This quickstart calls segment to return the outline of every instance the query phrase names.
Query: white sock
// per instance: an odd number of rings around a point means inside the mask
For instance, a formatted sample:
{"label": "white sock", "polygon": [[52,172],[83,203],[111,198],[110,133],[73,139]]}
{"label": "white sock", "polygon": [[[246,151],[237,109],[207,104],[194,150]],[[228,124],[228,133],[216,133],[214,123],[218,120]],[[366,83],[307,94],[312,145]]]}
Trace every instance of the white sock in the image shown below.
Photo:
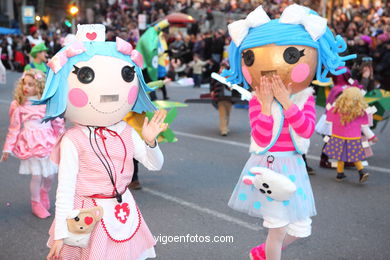
{"label": "white sock", "polygon": [[33,201],[40,202],[40,190],[42,177],[39,175],[32,175],[32,176],[30,184],[31,200]]}

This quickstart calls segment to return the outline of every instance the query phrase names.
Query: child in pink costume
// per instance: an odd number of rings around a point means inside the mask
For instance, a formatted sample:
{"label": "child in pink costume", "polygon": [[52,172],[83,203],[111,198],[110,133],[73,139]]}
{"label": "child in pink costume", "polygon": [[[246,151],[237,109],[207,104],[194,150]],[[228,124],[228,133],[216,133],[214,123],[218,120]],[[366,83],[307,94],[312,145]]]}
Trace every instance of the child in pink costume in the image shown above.
{"label": "child in pink costume", "polygon": [[[330,109],[333,105],[336,99],[342,92],[347,86],[351,85],[362,89],[363,87],[358,81],[353,79],[350,70],[346,67],[340,67],[340,69],[346,68],[347,72],[340,75],[332,75],[333,85],[326,100],[325,112],[320,118],[317,123],[316,128],[315,127],[316,132],[324,136],[331,136],[331,129],[330,125],[326,121],[326,111]],[[326,143],[325,143],[322,149],[322,153],[321,153],[319,166],[323,168],[332,168],[331,164],[327,155],[323,151],[325,147]]]}
{"label": "child in pink costume", "polygon": [[[48,64],[50,68],[45,90],[40,103],[48,103],[46,114],[48,120],[61,114],[76,125],[72,128],[66,131],[52,155],[52,159],[59,163],[59,169],[55,219],[49,231],[50,236],[48,243],[50,249],[47,259],[80,260],[140,260],[156,257],[154,247],[156,243],[131,193],[127,188],[132,179],[134,167],[133,157],[150,170],[160,170],[163,163],[163,156],[156,141],[156,136],[168,127],[164,122],[165,112],[158,110],[150,121],[146,118],[142,129],[143,141],[135,130],[122,120],[129,111],[139,112],[156,110],[146,94],[149,90],[143,78],[141,69],[143,65],[142,56],[127,42],[119,38],[114,42],[105,42],[105,26],[98,24],[94,25],[79,25],[75,41],[58,52]],[[75,210],[93,208],[97,206],[103,207],[103,215],[93,228],[84,243],[76,243],[78,234],[74,234],[68,229],[67,220],[72,219],[76,221],[83,221],[71,214]]]}
{"label": "child in pink costume", "polygon": [[341,181],[346,177],[344,173],[344,164],[347,162],[351,162],[355,164],[359,174],[359,182],[364,183],[367,179],[369,175],[364,168],[361,161],[366,158],[361,141],[362,131],[369,141],[377,142],[378,140],[368,126],[369,122],[368,116],[365,110],[367,108],[367,104],[364,100],[361,90],[355,87],[349,87],[343,91],[341,95],[336,99],[335,106],[328,111],[326,120],[332,124],[332,135],[329,140],[324,149],[324,151],[330,158],[338,161],[337,166],[337,173],[336,180]]}
{"label": "child in pink costume", "polygon": [[31,70],[24,73],[18,82],[15,91],[14,99],[11,103],[9,113],[10,123],[3,150],[2,161],[7,160],[10,153],[21,160],[19,171],[20,174],[28,174],[32,176],[30,186],[31,195],[32,213],[39,218],[45,218],[49,216],[50,202],[48,194],[51,188],[54,176],[57,172],[57,168],[50,160],[49,156],[56,142],[57,138],[64,130],[64,120],[58,118],[50,122],[42,122],[46,109],[46,105],[32,105],[31,100],[35,100],[40,98],[44,89],[45,79],[45,75],[41,72],[37,70]]}

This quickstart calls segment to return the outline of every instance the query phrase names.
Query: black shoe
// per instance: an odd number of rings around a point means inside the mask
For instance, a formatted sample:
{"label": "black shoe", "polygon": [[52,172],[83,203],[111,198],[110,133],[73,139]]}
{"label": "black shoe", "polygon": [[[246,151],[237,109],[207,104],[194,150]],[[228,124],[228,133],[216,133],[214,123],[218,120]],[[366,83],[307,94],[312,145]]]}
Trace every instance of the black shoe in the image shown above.
{"label": "black shoe", "polygon": [[132,182],[128,185],[128,187],[129,189],[134,190],[138,190],[142,189],[142,187],[139,181],[134,181]]}
{"label": "black shoe", "polygon": [[359,171],[359,182],[362,183],[366,182],[369,176],[369,173],[368,173],[363,169]]}
{"label": "black shoe", "polygon": [[336,180],[336,181],[340,182],[343,181],[344,178],[346,178],[346,174],[345,176],[344,172],[340,173],[337,173]]}
{"label": "black shoe", "polygon": [[320,167],[323,168],[331,169],[332,167],[331,163],[327,160],[321,160],[319,164]]}
{"label": "black shoe", "polygon": [[316,174],[315,170],[311,167],[307,166],[306,168],[309,175],[316,175]]}
{"label": "black shoe", "polygon": [[171,98],[168,97],[164,97],[163,100],[169,100]]}

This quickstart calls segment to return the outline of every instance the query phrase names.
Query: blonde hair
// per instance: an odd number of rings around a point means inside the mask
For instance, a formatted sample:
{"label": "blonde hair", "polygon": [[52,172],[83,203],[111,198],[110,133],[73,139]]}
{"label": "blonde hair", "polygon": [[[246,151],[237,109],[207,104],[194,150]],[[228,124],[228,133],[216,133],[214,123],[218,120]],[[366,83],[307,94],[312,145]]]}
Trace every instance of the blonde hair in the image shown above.
{"label": "blonde hair", "polygon": [[360,89],[356,87],[350,87],[345,90],[342,93],[336,100],[335,108],[334,109],[334,113],[339,113],[341,117],[341,125],[345,125],[356,119],[356,118],[365,114],[365,110],[368,106],[364,99],[363,95]]}
{"label": "blonde hair", "polygon": [[38,99],[40,99],[42,95],[45,85],[46,77],[44,73],[42,71],[34,69],[30,69],[30,70],[24,72],[22,76],[18,81],[14,92],[14,100],[16,100],[19,105],[23,105],[27,99],[23,91],[24,80],[26,76],[29,76],[33,78],[35,82],[35,87],[37,91]]}

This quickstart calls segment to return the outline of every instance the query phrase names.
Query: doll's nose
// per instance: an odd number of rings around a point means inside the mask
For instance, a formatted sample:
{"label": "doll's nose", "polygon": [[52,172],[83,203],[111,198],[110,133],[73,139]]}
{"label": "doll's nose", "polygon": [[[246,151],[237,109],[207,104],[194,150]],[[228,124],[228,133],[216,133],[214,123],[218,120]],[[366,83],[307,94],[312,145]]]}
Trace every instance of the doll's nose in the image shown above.
{"label": "doll's nose", "polygon": [[101,95],[100,98],[100,103],[115,102],[117,102],[119,99],[119,95]]}

